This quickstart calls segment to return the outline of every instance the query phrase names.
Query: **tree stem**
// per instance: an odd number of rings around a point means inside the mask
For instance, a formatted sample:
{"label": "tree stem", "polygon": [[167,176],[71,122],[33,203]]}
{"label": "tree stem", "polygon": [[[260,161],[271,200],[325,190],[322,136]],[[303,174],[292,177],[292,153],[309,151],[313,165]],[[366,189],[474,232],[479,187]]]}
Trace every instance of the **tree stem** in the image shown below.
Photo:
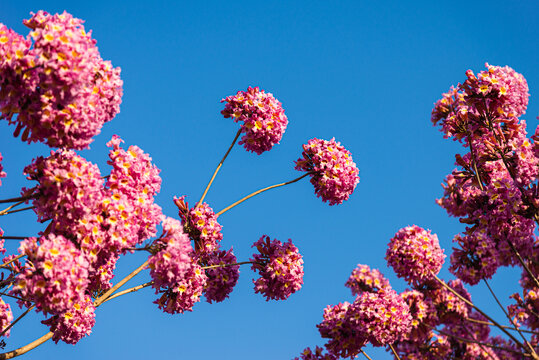
{"label": "tree stem", "polygon": [[214,180],[216,176],[228,155],[235,144],[238,138],[241,133],[241,127],[237,132],[234,139],[232,143],[223,157],[219,163],[213,174],[211,179],[205,189],[200,199],[197,203],[195,207],[195,208],[202,203]]}
{"label": "tree stem", "polygon": [[268,190],[278,187],[283,186],[294,183],[300,180],[310,174],[309,172],[308,172],[297,178],[290,181],[273,185],[256,191],[248,195],[232,204],[220,211],[216,214],[216,217],[218,217],[227,211],[252,197],[257,195]]}

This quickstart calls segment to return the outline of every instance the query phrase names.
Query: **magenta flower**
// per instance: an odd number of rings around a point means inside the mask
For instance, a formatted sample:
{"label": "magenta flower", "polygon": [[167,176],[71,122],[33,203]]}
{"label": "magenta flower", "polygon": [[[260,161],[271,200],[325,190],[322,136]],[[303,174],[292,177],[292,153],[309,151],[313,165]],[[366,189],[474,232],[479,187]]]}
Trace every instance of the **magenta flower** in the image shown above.
{"label": "magenta flower", "polygon": [[243,135],[239,144],[243,144],[244,148],[249,151],[255,152],[259,155],[265,151],[271,150],[274,145],[279,143],[287,126],[288,121],[280,102],[270,93],[266,93],[257,87],[254,88],[250,87],[245,91],[239,91],[236,95],[228,96],[220,102],[226,102],[225,109],[221,111],[225,118],[233,118],[235,122],[243,121],[241,128]]}
{"label": "magenta flower", "polygon": [[168,313],[174,314],[192,310],[194,303],[200,301],[200,297],[206,284],[207,278],[203,271],[193,258],[193,251],[190,242],[189,237],[183,232],[183,228],[180,222],[171,218],[166,218],[163,222],[163,235],[155,242],[159,249],[155,254],[149,257],[150,275],[154,282],[152,286],[156,291],[156,294],[162,294],[160,298],[155,301],[162,310]]}
{"label": "magenta flower", "polygon": [[[11,309],[9,304],[6,304],[0,296],[0,332],[2,332],[10,325],[13,320],[13,317]],[[9,337],[10,333],[11,330],[9,330],[5,332],[3,336]]]}
{"label": "magenta flower", "polygon": [[[463,318],[467,318],[469,313],[471,312],[471,306],[468,305],[451,292],[444,287],[440,285],[438,288],[424,291],[425,298],[430,299],[435,306],[440,323],[448,324],[456,322],[461,322]],[[458,279],[447,282],[447,285],[457,292],[461,296],[471,302],[471,297],[469,293],[463,285],[461,280]]]}
{"label": "magenta flower", "polygon": [[195,246],[195,250],[198,255],[203,257],[219,249],[219,243],[223,237],[221,232],[222,226],[217,222],[217,218],[212,208],[207,203],[203,203],[189,210],[188,205],[185,201],[185,195],[174,199],[175,204],[179,207],[179,215],[185,230],[194,242]]}
{"label": "magenta flower", "polygon": [[302,158],[297,160],[295,169],[301,171],[305,171],[311,174],[311,182],[314,186],[316,195],[331,205],[340,204],[352,194],[359,181],[359,171],[352,159],[351,153],[333,139],[329,141],[312,138],[307,144],[303,145],[303,149]]}
{"label": "magenta flower", "polygon": [[[38,310],[44,313],[56,315],[73,308],[74,304],[81,302],[88,284],[88,262],[80,250],[76,248],[74,244],[60,235],[50,234],[46,237],[41,237],[39,241],[35,238],[29,238],[21,242],[19,252],[27,256],[27,263],[18,276],[12,292],[16,296],[34,302]],[[21,307],[24,302],[19,301]]]}
{"label": "magenta flower", "polygon": [[437,275],[443,265],[445,256],[439,244],[436,234],[431,234],[430,230],[425,230],[415,225],[400,229],[390,241],[386,254],[386,258],[388,265],[392,266],[396,274],[410,283],[414,283],[421,284],[429,280],[433,279],[433,275]]}
{"label": "magenta flower", "polygon": [[52,339],[57,343],[61,340],[69,344],[75,344],[84,337],[90,335],[92,329],[95,324],[95,309],[91,297],[86,295],[82,301],[74,304],[73,308],[41,322],[46,325],[48,325],[53,335]]}
{"label": "magenta flower", "polygon": [[320,347],[316,346],[315,350],[313,352],[310,348],[306,348],[301,354],[300,358],[294,358],[294,360],[337,360],[338,358],[332,354],[330,353],[324,353],[324,349]]}
{"label": "magenta flower", "polygon": [[400,294],[400,295],[409,307],[412,319],[410,327],[411,327],[410,332],[405,337],[405,341],[413,342],[421,344],[430,338],[432,330],[438,324],[439,318],[438,320],[436,309],[432,301],[422,293],[416,290],[408,290]]}
{"label": "magenta flower", "polygon": [[35,197],[33,204],[39,221],[53,220],[58,229],[69,229],[80,219],[97,207],[102,200],[103,194],[103,181],[98,167],[90,162],[71,151],[64,151],[60,150],[52,153],[48,158],[39,157],[23,170],[28,179],[37,181],[38,185],[33,189],[23,189],[22,195],[28,195],[31,190]]}
{"label": "magenta flower", "polygon": [[229,297],[239,278],[239,265],[230,265],[238,263],[236,258],[231,249],[227,251],[216,251],[204,257],[203,261],[205,266],[226,265],[229,266],[218,267],[206,269],[207,282],[204,291],[206,299],[209,303],[216,302],[221,302]]}
{"label": "magenta flower", "polygon": [[256,247],[259,253],[254,255],[250,260],[253,263],[251,267],[254,271],[258,271],[260,278],[253,280],[255,287],[255,293],[260,293],[264,295],[267,301],[271,299],[278,300],[285,300],[293,293],[299,290],[303,283],[303,260],[297,249],[292,243],[290,239],[284,244],[276,239],[271,241],[268,235],[264,235],[251,246]]}
{"label": "magenta flower", "polygon": [[[95,135],[99,133],[103,124],[111,120],[119,111],[122,93],[122,85],[119,68],[113,69],[110,63],[102,60],[90,32],[86,33],[82,24],[82,20],[74,18],[67,13],[51,15],[43,11],[39,11],[23,23],[32,30],[29,37],[34,41],[32,50],[29,41],[22,41],[4,28],[0,29],[7,40],[0,51],[14,56],[17,60],[9,63],[3,62],[2,68],[12,67],[4,76],[2,83],[14,90],[14,94],[0,94],[2,117],[17,125],[14,135],[18,136],[23,131],[21,140],[31,142],[41,141],[52,147],[81,149],[87,148]],[[18,114],[14,122],[13,114]]]}
{"label": "magenta flower", "polygon": [[358,295],[365,291],[368,292],[376,292],[382,289],[387,288],[391,288],[389,281],[384,276],[379,270],[375,269],[371,270],[369,266],[367,265],[358,264],[356,268],[352,272],[349,278],[345,284],[345,286],[351,289],[353,295]]}

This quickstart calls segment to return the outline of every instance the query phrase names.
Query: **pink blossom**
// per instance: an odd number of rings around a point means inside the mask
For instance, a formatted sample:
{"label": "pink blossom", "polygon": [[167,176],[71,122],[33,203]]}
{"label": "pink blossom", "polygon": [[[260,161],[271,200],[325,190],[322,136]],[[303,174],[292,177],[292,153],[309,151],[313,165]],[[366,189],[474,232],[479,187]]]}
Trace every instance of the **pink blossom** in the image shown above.
{"label": "pink blossom", "polygon": [[246,150],[260,154],[271,149],[274,145],[279,143],[287,126],[288,121],[280,102],[270,93],[266,93],[257,87],[254,88],[250,87],[245,91],[238,91],[237,95],[228,96],[220,102],[226,102],[225,109],[221,111],[225,118],[233,118],[236,123],[242,121],[241,130],[244,134],[239,144],[243,144]]}
{"label": "pink blossom", "polygon": [[209,268],[205,270],[207,278],[206,286],[204,292],[206,299],[209,303],[216,302],[221,302],[227,298],[232,291],[238,280],[239,276],[239,265],[231,265],[238,263],[236,258],[231,249],[227,251],[215,251],[209,254],[202,260],[204,265],[209,267],[218,265],[222,265],[222,267]]}
{"label": "pink blossom", "polygon": [[409,307],[412,319],[410,332],[405,336],[405,340],[411,342],[421,343],[430,338],[432,330],[438,323],[439,319],[433,302],[421,292],[416,290],[408,290],[400,294],[400,295]]}
{"label": "pink blossom", "polygon": [[[51,15],[43,11],[39,11],[23,23],[32,30],[29,37],[33,40],[33,47],[30,51],[30,42],[18,40],[3,28],[6,40],[1,51],[14,56],[17,60],[10,63],[3,63],[3,67],[13,67],[6,73],[4,81],[13,92],[2,98],[2,117],[17,125],[14,135],[18,136],[23,130],[21,140],[31,142],[41,141],[52,147],[81,149],[87,148],[95,135],[99,133],[103,124],[111,120],[119,110],[122,92],[122,82],[119,77],[120,69],[113,69],[110,63],[102,60],[90,33],[86,33],[82,24],[82,20],[74,18],[67,13]],[[13,114],[18,114],[14,122]]]}
{"label": "pink blossom", "polygon": [[217,218],[212,208],[205,202],[189,210],[188,205],[185,201],[185,195],[174,199],[175,204],[179,207],[179,215],[182,220],[184,228],[194,242],[196,252],[201,256],[206,256],[203,254],[209,254],[219,249],[219,242],[222,240],[223,236],[221,232],[222,226],[217,222]]}
{"label": "pink blossom", "polygon": [[329,141],[312,138],[307,144],[303,145],[303,150],[302,157],[296,161],[296,170],[305,171],[311,174],[311,182],[314,186],[316,195],[331,205],[340,204],[352,194],[359,181],[359,171],[352,159],[350,152],[333,139]]}
{"label": "pink blossom", "polygon": [[301,354],[300,358],[297,357],[293,359],[295,360],[337,360],[338,358],[330,353],[325,353],[324,355],[324,349],[320,347],[316,346],[315,350],[313,352],[310,348],[306,348]]}
{"label": "pink blossom", "polygon": [[[446,288],[438,284],[438,287],[434,289],[429,289],[423,292],[426,298],[430,299],[435,306],[440,323],[450,324],[448,323],[460,322],[462,318],[466,318],[471,311],[471,307]],[[464,287],[461,280],[458,279],[447,282],[447,285],[457,292],[461,296],[471,302],[471,297],[468,291]]]}
{"label": "pink blossom", "polygon": [[386,259],[398,276],[403,278],[410,283],[416,283],[420,284],[431,279],[440,271],[444,261],[445,256],[439,244],[436,234],[431,234],[430,230],[425,230],[415,225],[400,229],[390,241],[386,255]]}
{"label": "pink blossom", "polygon": [[380,271],[376,269],[372,269],[367,265],[358,264],[345,284],[345,286],[351,289],[353,295],[358,295],[365,291],[368,292],[376,292],[384,288],[391,288],[389,282]]}
{"label": "pink blossom", "polygon": [[156,294],[162,294],[160,298],[155,301],[162,310],[168,313],[174,314],[192,310],[194,303],[200,301],[200,297],[206,284],[207,278],[202,269],[193,258],[193,252],[190,242],[189,237],[183,232],[183,228],[180,222],[171,218],[166,218],[163,222],[163,234],[156,242],[159,250],[153,255],[149,256],[150,275],[154,282],[152,286],[156,290]]}
{"label": "pink blossom", "polygon": [[[26,265],[18,276],[12,291],[14,295],[35,303],[37,309],[46,314],[58,314],[73,308],[74,304],[81,302],[88,284],[88,262],[79,249],[72,243],[60,235],[50,234],[46,237],[41,237],[39,241],[35,238],[29,238],[21,242],[19,252],[27,256],[27,261]],[[18,301],[21,305],[25,302]]]}
{"label": "pink blossom", "polygon": [[253,262],[251,268],[259,273],[260,277],[253,281],[255,288],[255,293],[260,293],[264,295],[267,301],[271,299],[278,300],[285,300],[293,293],[299,290],[303,283],[303,260],[297,249],[292,243],[290,238],[285,244],[276,239],[270,241],[270,236],[264,235],[251,246],[256,247],[259,253],[253,255],[250,261]]}
{"label": "pink blossom", "polygon": [[[9,304],[6,304],[0,296],[0,332],[1,332],[5,331],[8,326],[10,326],[11,322],[13,321],[13,317],[11,309]],[[4,336],[9,337],[10,333],[11,330],[7,330],[3,335]]]}
{"label": "pink blossom", "polygon": [[75,344],[84,337],[90,335],[92,329],[95,324],[95,308],[90,296],[86,295],[83,300],[74,304],[72,309],[68,310],[41,322],[49,327],[53,335],[52,339],[57,343],[61,340],[69,344]]}

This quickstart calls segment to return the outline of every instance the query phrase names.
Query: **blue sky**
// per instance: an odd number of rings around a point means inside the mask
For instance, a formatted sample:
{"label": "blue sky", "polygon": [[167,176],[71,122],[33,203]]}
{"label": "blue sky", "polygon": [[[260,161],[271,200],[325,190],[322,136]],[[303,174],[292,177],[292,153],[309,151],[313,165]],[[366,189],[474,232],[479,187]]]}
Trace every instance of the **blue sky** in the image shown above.
{"label": "blue sky", "polygon": [[[0,22],[26,35],[22,21],[31,11],[68,12],[85,20],[86,30],[92,30],[103,58],[122,68],[124,95],[120,114],[106,125],[89,149],[79,153],[99,165],[106,174],[107,142],[114,133],[149,153],[162,172],[163,184],[157,200],[167,215],[178,217],[171,197],[185,194],[192,203],[197,200],[237,130],[237,125],[221,116],[221,99],[249,86],[260,86],[281,101],[290,123],[280,145],[258,157],[237,146],[231,153],[205,200],[217,211],[256,189],[297,177],[293,162],[301,155],[301,145],[314,137],[329,139],[334,137],[350,150],[360,170],[360,183],[347,203],[331,207],[316,198],[311,184],[306,180],[258,196],[221,216],[225,247],[233,246],[239,261],[251,257],[251,244],[264,234],[284,241],[291,238],[305,258],[304,288],[285,301],[267,302],[252,290],[253,272],[242,266],[239,283],[229,299],[219,304],[197,303],[193,313],[172,316],[162,313],[152,301],[156,298],[150,289],[111,301],[99,308],[93,334],[75,346],[49,342],[24,356],[28,359],[162,358],[193,359],[291,359],[308,346],[323,345],[315,325],[321,321],[324,306],[353,300],[344,283],[358,262],[380,269],[400,292],[407,286],[386,267],[384,257],[389,238],[403,226],[415,224],[435,231],[449,256],[454,235],[463,229],[456,219],[450,219],[433,201],[442,195],[441,181],[454,167],[454,154],[460,150],[454,142],[445,139],[430,123],[431,106],[450,86],[464,80],[466,70],[482,71],[485,63],[511,66],[527,78],[531,95],[526,118],[530,133],[536,128],[539,111],[539,46],[539,4],[535,1],[372,2],[360,1],[277,1],[132,2],[8,1],[0,3]],[[8,177],[2,180],[1,198],[16,196],[22,186],[28,185],[21,171],[33,158],[50,150],[39,143],[29,146],[11,136],[13,129],[3,121],[0,125],[1,152]],[[6,349],[17,348],[47,332],[40,315],[31,315],[14,328]],[[32,213],[5,216],[0,222],[7,235],[33,235],[40,229]],[[518,272],[506,270],[492,282],[504,301],[517,284]],[[477,285],[472,298],[485,309],[500,315],[484,288]],[[145,255],[136,254],[119,261],[118,277],[144,262]],[[382,349],[365,349],[375,360],[391,358]],[[132,280],[129,285],[146,282],[147,273]],[[18,245],[10,241],[7,248],[14,252]],[[445,265],[442,276],[451,278]]]}

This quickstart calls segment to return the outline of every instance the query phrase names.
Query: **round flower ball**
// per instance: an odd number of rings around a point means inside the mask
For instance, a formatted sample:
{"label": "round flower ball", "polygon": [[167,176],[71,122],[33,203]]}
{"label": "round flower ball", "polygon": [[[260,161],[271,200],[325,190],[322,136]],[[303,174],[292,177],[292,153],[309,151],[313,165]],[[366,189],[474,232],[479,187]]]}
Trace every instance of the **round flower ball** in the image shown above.
{"label": "round flower ball", "polygon": [[267,301],[271,299],[278,300],[285,300],[293,293],[299,290],[303,283],[303,259],[296,246],[293,245],[290,239],[284,244],[276,239],[271,242],[269,236],[263,235],[259,240],[254,243],[252,247],[256,247],[259,253],[255,254],[250,260],[252,263],[252,270],[259,272],[260,278],[253,280],[255,287],[255,293],[260,293],[264,295]]}
{"label": "round flower ball", "polygon": [[321,197],[324,202],[329,202],[329,205],[341,204],[345,200],[347,200],[354,190],[359,181],[359,171],[352,159],[351,153],[333,138],[329,141],[313,138],[308,143],[303,145],[303,150],[302,157],[296,161],[296,170],[309,172],[311,176],[311,182],[315,188],[315,192],[318,197]]}
{"label": "round flower ball", "polygon": [[250,87],[245,91],[239,91],[236,95],[228,96],[220,102],[226,102],[225,109],[221,111],[225,118],[233,118],[235,122],[244,122],[241,126],[241,132],[244,134],[239,143],[243,145],[246,150],[260,154],[271,149],[274,145],[279,143],[285,131],[288,121],[281,104],[271,93],[267,93],[257,87]]}
{"label": "round flower ball", "polygon": [[388,249],[386,253],[386,259],[388,263],[399,277],[404,278],[407,282],[421,284],[431,279],[440,271],[443,264],[445,256],[441,248],[436,234],[431,234],[430,230],[426,230],[420,227],[413,225],[400,229],[390,241],[388,245]]}

